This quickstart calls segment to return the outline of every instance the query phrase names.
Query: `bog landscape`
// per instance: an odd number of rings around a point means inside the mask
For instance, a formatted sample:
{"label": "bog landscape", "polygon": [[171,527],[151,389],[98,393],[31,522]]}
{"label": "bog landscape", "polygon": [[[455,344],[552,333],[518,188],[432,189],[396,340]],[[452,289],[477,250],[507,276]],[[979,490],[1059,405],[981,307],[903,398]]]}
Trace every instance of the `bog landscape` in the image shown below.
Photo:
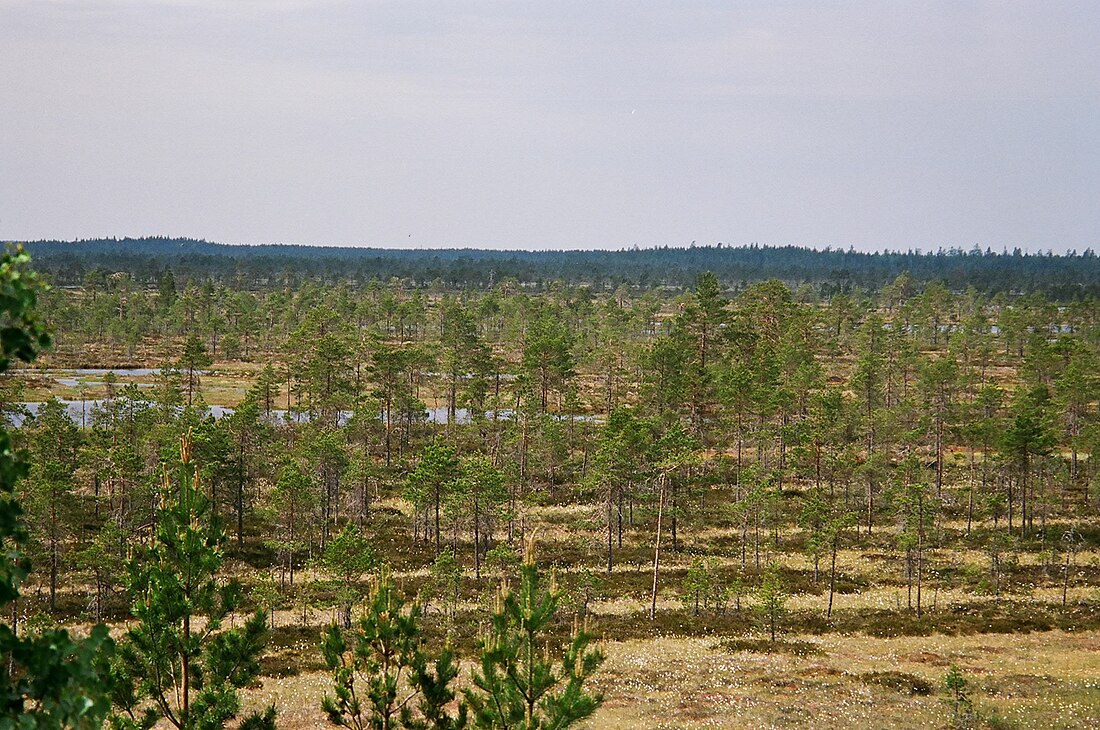
{"label": "bog landscape", "polygon": [[1003,1],[623,0],[0,0],[0,730],[894,730],[1098,730],[1100,719],[1100,2]]}
{"label": "bog landscape", "polygon": [[1091,457],[1100,446],[1100,262],[1095,255],[972,250],[894,253],[710,246],[594,252],[418,251],[224,246],[187,239],[30,243],[3,262],[2,411],[15,456],[4,455],[4,611],[9,707],[74,726],[159,727],[547,728],[1083,728],[1100,726],[1100,471]]}

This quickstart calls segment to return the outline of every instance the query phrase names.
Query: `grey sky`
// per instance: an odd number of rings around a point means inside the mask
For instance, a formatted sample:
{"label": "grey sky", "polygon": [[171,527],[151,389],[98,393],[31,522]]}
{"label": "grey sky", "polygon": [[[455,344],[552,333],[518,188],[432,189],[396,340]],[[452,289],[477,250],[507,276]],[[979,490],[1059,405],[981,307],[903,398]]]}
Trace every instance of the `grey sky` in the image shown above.
{"label": "grey sky", "polygon": [[819,2],[598,2],[235,0],[0,0],[0,239],[184,235],[226,242],[282,242],[395,246],[480,246],[497,248],[606,247],[714,242],[852,246],[862,249],[984,245],[1062,250],[1100,245],[1100,2]]}

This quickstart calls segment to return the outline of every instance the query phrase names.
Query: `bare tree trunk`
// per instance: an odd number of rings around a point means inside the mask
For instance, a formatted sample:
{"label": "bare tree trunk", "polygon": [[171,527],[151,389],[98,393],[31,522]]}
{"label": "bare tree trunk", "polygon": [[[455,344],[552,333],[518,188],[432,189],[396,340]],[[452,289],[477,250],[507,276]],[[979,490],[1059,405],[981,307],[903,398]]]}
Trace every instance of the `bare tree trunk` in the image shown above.
{"label": "bare tree trunk", "polygon": [[1067,604],[1068,587],[1072,550],[1067,548],[1064,572],[1063,590],[1062,597],[1062,607],[1065,608]]}
{"label": "bare tree trunk", "polygon": [[830,576],[827,615],[827,619],[831,618],[831,614],[833,607],[833,602],[835,590],[836,568],[836,561],[838,548],[839,532],[834,537],[832,544]]}
{"label": "bare tree trunk", "polygon": [[658,512],[654,553],[653,580],[651,597],[650,616],[651,621],[655,619],[656,603],[657,597],[659,570],[659,555],[665,495],[667,476],[662,475],[660,484]]}
{"label": "bare tree trunk", "polygon": [[613,524],[612,518],[613,498],[614,490],[609,486],[608,490],[607,509],[607,572],[610,574],[613,568]]}

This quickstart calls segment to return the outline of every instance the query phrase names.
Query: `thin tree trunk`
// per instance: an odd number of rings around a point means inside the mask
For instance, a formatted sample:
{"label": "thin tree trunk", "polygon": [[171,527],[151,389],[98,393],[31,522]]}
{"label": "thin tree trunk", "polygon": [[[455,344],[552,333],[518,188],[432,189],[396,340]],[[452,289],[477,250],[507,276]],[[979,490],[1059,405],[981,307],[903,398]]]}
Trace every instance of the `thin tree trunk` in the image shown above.
{"label": "thin tree trunk", "polygon": [[[182,708],[181,719],[184,724],[189,722],[190,692],[190,658],[189,649],[185,648],[182,655]],[[183,618],[184,640],[185,646],[190,644],[191,631],[190,630],[190,614],[185,614]]]}
{"label": "thin tree trunk", "polygon": [[659,495],[659,500],[654,553],[653,580],[651,597],[650,616],[651,621],[655,619],[656,603],[657,597],[659,570],[659,556],[666,485],[667,477],[662,474]]}
{"label": "thin tree trunk", "polygon": [[609,486],[607,505],[607,572],[611,574],[613,566],[613,532],[612,511],[614,490]]}
{"label": "thin tree trunk", "polygon": [[827,619],[831,617],[835,589],[836,569],[836,561],[838,548],[839,532],[834,537],[832,545],[828,605],[827,612]]}

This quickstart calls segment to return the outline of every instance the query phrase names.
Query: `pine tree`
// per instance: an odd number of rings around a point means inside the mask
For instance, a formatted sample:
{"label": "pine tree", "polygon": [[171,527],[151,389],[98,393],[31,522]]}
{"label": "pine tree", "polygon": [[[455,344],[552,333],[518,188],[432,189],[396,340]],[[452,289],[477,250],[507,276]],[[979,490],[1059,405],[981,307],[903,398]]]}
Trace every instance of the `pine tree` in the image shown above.
{"label": "pine tree", "polygon": [[179,369],[186,374],[187,392],[187,402],[188,406],[192,405],[194,392],[199,388],[199,371],[212,365],[213,359],[209,353],[202,339],[197,334],[191,334],[186,341],[178,365]]}
{"label": "pine tree", "polygon": [[826,618],[831,618],[836,585],[837,567],[837,557],[839,550],[841,537],[849,529],[858,525],[858,515],[853,512],[841,512],[833,517],[827,524],[825,530],[826,540],[830,548],[830,574]]}
{"label": "pine tree", "polygon": [[494,466],[490,458],[482,454],[473,454],[462,459],[460,465],[460,476],[455,486],[448,510],[458,517],[465,517],[470,525],[473,540],[475,577],[480,579],[482,556],[495,521],[503,516],[508,495],[503,473]]}
{"label": "pine tree", "polygon": [[420,623],[421,607],[418,603],[406,604],[396,591],[391,576],[383,574],[364,615],[352,631],[343,631],[335,625],[329,627],[322,640],[322,652],[326,665],[333,674],[334,696],[324,696],[322,706],[331,724],[356,730],[460,730],[467,725],[467,709],[461,702],[455,715],[448,714],[447,707],[456,697],[450,683],[458,676],[458,667],[450,647],[445,647],[434,662],[430,659],[423,640]]}
{"label": "pine tree", "polygon": [[49,607],[52,612],[57,608],[58,581],[64,559],[64,547],[72,533],[74,520],[73,475],[77,468],[80,434],[61,402],[52,397],[41,408],[29,433],[33,456],[29,477],[25,482],[28,492],[25,501],[28,507],[32,531],[43,548],[49,569]]}
{"label": "pine tree", "polygon": [[[212,730],[223,727],[240,713],[239,689],[251,683],[259,674],[259,660],[267,640],[266,614],[259,610],[240,627],[223,631],[221,624],[226,615],[238,608],[243,593],[236,580],[219,585],[218,577],[227,537],[224,529],[210,512],[210,504],[199,487],[190,433],[181,440],[179,487],[174,486],[164,470],[164,505],[159,509],[155,535],[150,547],[130,560],[129,579],[136,625],[128,631],[111,670],[114,681],[113,698],[118,711],[110,721],[117,730],[149,729],[163,719],[180,730]],[[249,728],[274,727],[274,711],[272,707],[263,715],[252,715],[241,724]]]}
{"label": "pine tree", "polygon": [[460,303],[452,300],[442,302],[440,313],[440,369],[446,380],[447,424],[448,430],[453,429],[457,418],[457,409],[463,394],[459,389],[461,383],[466,383],[467,400],[475,403],[483,399],[478,395],[484,387],[484,374],[489,370],[492,353],[478,336],[476,322],[467,308]]}
{"label": "pine tree", "polygon": [[802,508],[798,517],[799,524],[806,531],[805,549],[813,564],[814,582],[818,583],[820,570],[820,560],[828,547],[828,538],[826,530],[829,516],[829,505],[824,495],[820,489],[811,489],[803,494]]}
{"label": "pine tree", "polygon": [[275,408],[280,385],[278,376],[272,363],[267,363],[250,389],[248,395],[254,399],[261,408],[264,418],[270,420],[272,412]]}
{"label": "pine tree", "polygon": [[598,649],[589,649],[591,638],[586,632],[575,629],[569,642],[556,662],[552,657],[552,640],[545,635],[553,629],[559,595],[553,586],[548,590],[541,585],[538,569],[529,546],[521,573],[518,593],[502,588],[489,632],[482,640],[480,667],[472,676],[474,687],[463,692],[472,712],[475,727],[484,729],[533,730],[540,728],[565,728],[590,716],[602,704],[602,695],[587,692],[583,685],[602,663],[604,656]]}
{"label": "pine tree", "polygon": [[285,587],[288,576],[290,585],[294,584],[296,556],[305,549],[311,520],[315,510],[317,499],[312,481],[295,462],[288,460],[283,465],[273,490],[269,493],[268,512],[273,524],[273,533],[264,543],[278,554],[280,565],[280,586]]}
{"label": "pine tree", "polygon": [[786,603],[788,595],[784,592],[776,563],[771,563],[765,573],[763,580],[757,591],[754,610],[770,634],[770,641],[775,642],[779,624],[786,611]]}
{"label": "pine tree", "polygon": [[429,578],[422,590],[421,597],[426,611],[430,599],[438,598],[442,604],[440,610],[446,617],[448,633],[452,630],[457,608],[462,577],[462,572],[453,553],[449,551],[442,551],[433,563],[429,570]]}
{"label": "pine tree", "polygon": [[357,584],[363,574],[376,568],[377,560],[369,540],[361,534],[355,525],[347,523],[341,532],[326,545],[319,562],[321,567],[338,581],[339,585],[337,592],[341,602],[342,625],[346,629],[350,629],[352,620],[352,606],[358,600],[359,594]]}
{"label": "pine tree", "polygon": [[529,323],[524,339],[521,364],[525,377],[539,400],[540,412],[546,412],[550,404],[549,395],[556,390],[561,394],[566,384],[575,374],[572,350],[573,338],[566,324],[551,312],[545,312]]}
{"label": "pine tree", "polygon": [[686,610],[690,610],[694,616],[699,616],[701,607],[708,608],[715,585],[715,579],[711,564],[707,561],[700,557],[694,557],[682,582],[682,591],[681,600]]}
{"label": "pine tree", "polygon": [[[1014,418],[1001,434],[1000,450],[1005,459],[1018,471],[1017,490],[1020,503],[1020,518],[1021,536],[1026,536],[1031,528],[1032,514],[1028,501],[1034,485],[1030,479],[1033,462],[1051,452],[1056,441],[1047,420],[1045,387],[1040,386],[1030,391],[1021,391],[1017,393]],[[1010,491],[1009,505],[1009,528],[1011,531],[1013,501]]]}
{"label": "pine tree", "polygon": [[176,286],[174,276],[171,270],[166,267],[160,277],[158,284],[158,291],[159,295],[157,305],[161,311],[166,311],[170,310],[175,301],[177,294]]}
{"label": "pine tree", "polygon": [[[454,491],[460,477],[460,462],[454,449],[438,440],[426,446],[421,453],[418,465],[406,478],[404,495],[416,508],[414,535],[422,534],[427,541],[429,534],[434,534],[436,553],[441,549],[440,514],[445,496]],[[422,517],[424,522],[423,531],[419,531],[419,521]]]}
{"label": "pine tree", "polygon": [[952,664],[945,676],[944,685],[949,695],[947,702],[952,710],[952,727],[961,730],[974,727],[976,719],[976,715],[973,702],[970,696],[969,682],[961,670],[957,665]]}
{"label": "pine tree", "polygon": [[[897,515],[897,543],[906,553],[907,598],[909,607],[913,607],[913,589],[916,588],[916,616],[921,617],[923,612],[922,595],[926,558],[926,553],[930,548],[931,536],[940,504],[927,485],[919,481],[907,480],[890,491]],[[914,461],[911,456],[907,461],[908,469],[915,470]]]}

